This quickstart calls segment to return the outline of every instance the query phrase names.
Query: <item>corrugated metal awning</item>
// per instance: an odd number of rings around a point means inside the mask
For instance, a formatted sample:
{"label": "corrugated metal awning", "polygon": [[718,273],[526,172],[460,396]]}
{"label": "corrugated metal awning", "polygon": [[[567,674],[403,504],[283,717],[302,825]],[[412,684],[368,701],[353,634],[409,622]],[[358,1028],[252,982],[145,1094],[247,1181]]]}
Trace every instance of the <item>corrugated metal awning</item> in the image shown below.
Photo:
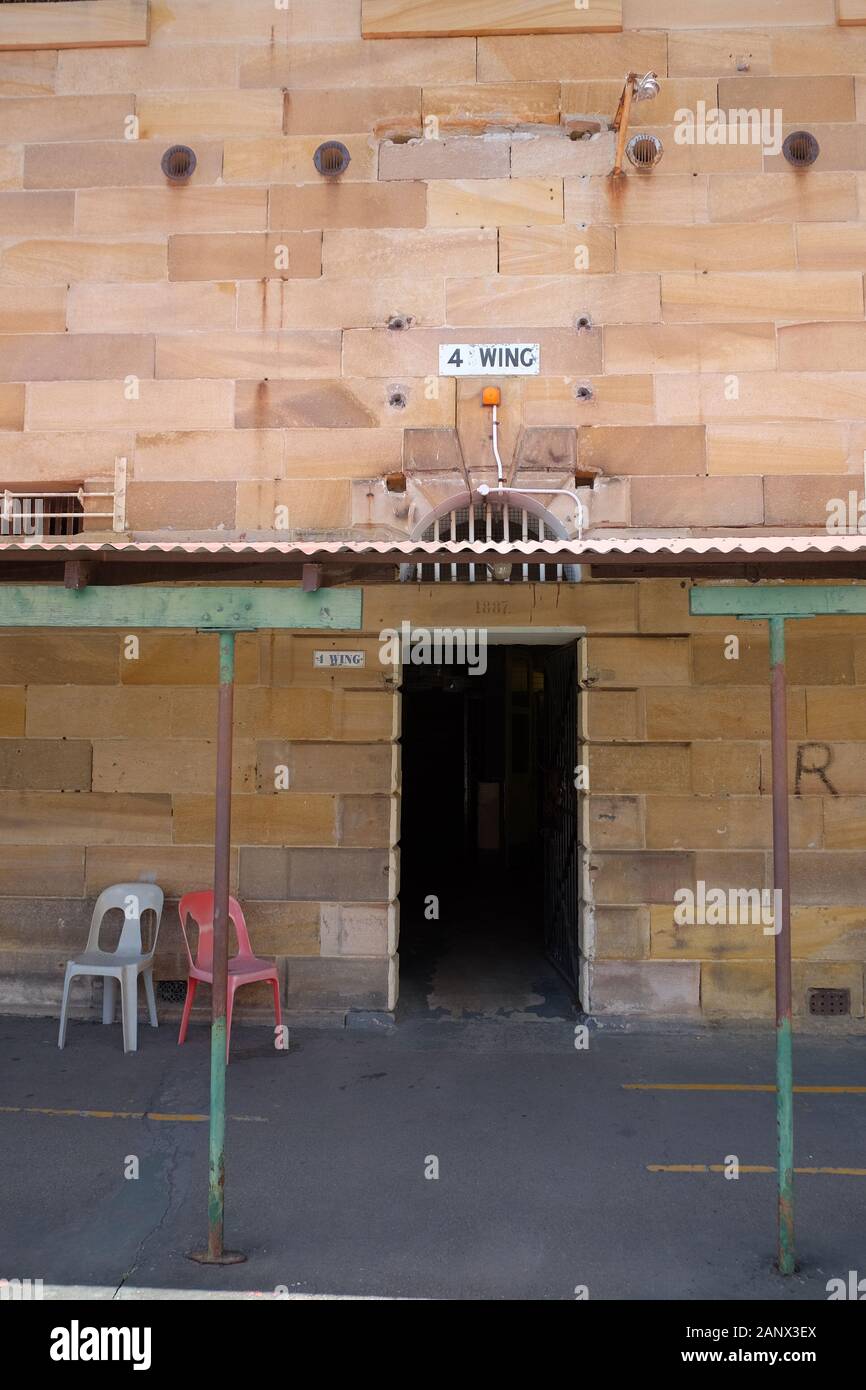
{"label": "corrugated metal awning", "polygon": [[577,564],[669,563],[784,562],[824,558],[866,560],[866,535],[790,535],[757,534],[702,536],[598,536],[579,540],[427,541],[400,539],[376,540],[106,540],[9,538],[0,540],[0,559],[109,559],[208,558],[220,560],[279,559],[307,564],[334,561],[401,564],[437,560],[533,560]]}

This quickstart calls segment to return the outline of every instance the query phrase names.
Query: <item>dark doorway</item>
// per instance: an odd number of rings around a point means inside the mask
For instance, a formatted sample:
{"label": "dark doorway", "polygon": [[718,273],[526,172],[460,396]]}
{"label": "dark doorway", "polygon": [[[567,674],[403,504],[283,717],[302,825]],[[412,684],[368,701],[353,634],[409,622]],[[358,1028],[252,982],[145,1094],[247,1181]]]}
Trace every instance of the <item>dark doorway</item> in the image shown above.
{"label": "dark doorway", "polygon": [[421,1011],[445,1017],[560,1018],[572,1015],[578,992],[578,826],[575,769],[577,757],[577,646],[488,646],[486,672],[478,675],[464,665],[404,665],[403,674],[400,941],[400,1008],[403,1015]]}

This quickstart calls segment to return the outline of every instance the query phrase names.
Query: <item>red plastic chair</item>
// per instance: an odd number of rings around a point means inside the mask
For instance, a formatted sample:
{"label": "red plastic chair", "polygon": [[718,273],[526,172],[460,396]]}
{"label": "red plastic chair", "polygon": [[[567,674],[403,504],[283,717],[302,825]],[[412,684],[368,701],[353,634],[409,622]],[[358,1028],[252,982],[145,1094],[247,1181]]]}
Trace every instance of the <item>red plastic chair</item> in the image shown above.
{"label": "red plastic chair", "polygon": [[[189,963],[186,998],[177,1045],[184,1043],[198,983],[213,984],[213,938],[214,894],[212,889],[187,893],[180,900],[178,910]],[[256,957],[253,953],[242,909],[236,899],[229,897],[229,918],[234,925],[239,953],[228,961],[226,1058],[228,1062],[234,997],[239,987],[253,982],[270,981],[273,987],[276,1027],[281,1025],[279,982],[275,962]],[[193,960],[186,929],[187,920],[191,917],[198,927],[197,959]]]}

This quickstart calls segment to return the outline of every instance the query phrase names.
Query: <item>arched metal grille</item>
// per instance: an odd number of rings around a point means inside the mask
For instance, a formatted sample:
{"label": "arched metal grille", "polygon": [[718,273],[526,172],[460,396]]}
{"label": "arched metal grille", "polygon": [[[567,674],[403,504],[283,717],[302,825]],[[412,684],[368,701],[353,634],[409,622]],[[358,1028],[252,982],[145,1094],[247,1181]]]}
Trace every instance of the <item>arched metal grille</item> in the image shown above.
{"label": "arched metal grille", "polygon": [[[418,538],[424,541],[535,541],[556,538],[556,533],[543,519],[524,508],[499,504],[487,500],[457,507],[434,519]],[[444,579],[454,582],[491,582],[495,579],[491,561],[464,563],[421,563],[402,567],[401,578],[427,582],[439,582]],[[532,582],[572,579],[572,567],[559,564],[524,563],[511,565],[510,579]]]}

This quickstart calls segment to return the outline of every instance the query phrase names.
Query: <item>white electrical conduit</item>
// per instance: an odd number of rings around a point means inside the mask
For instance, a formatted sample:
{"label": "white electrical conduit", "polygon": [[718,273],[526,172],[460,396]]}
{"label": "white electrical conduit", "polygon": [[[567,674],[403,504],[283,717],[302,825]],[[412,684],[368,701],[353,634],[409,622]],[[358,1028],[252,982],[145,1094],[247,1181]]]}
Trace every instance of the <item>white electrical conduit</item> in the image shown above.
{"label": "white electrical conduit", "polygon": [[[574,491],[567,489],[549,489],[533,488],[520,490],[541,495],[565,495],[570,497],[575,503],[578,532],[577,541],[582,542],[582,534],[584,526],[584,507],[580,499]],[[493,452],[497,467],[497,490],[501,490],[505,487],[504,472],[498,445],[498,408],[495,404],[492,408],[492,442]],[[483,484],[478,489],[479,493],[486,496],[490,489],[487,485]]]}
{"label": "white electrical conduit", "polygon": [[[578,535],[577,536],[578,543],[582,542],[582,534],[585,522],[585,516],[584,505],[574,490],[559,488],[546,489],[530,487],[516,490],[532,495],[547,495],[554,496],[563,495],[571,498],[575,505]],[[486,497],[493,491],[505,491],[501,477],[497,489],[491,489],[488,484],[481,483],[476,490],[481,496]]]}

